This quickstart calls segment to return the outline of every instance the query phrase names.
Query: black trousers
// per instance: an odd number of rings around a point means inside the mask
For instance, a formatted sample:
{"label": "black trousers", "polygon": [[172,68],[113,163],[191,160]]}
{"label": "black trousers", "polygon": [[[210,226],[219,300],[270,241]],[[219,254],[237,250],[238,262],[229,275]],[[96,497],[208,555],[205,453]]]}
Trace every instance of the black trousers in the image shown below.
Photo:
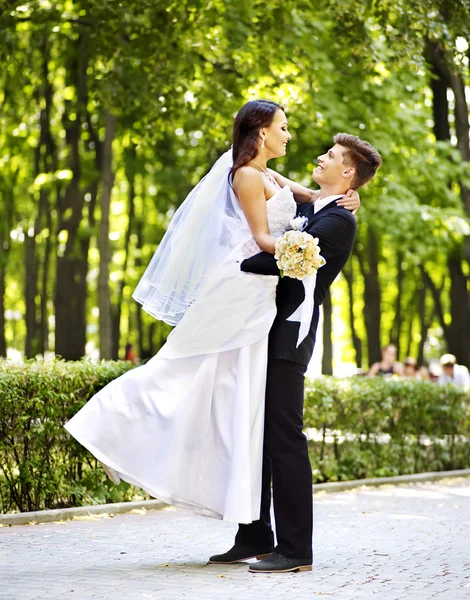
{"label": "black trousers", "polygon": [[235,540],[236,544],[262,549],[273,545],[273,534],[270,517],[271,497],[271,480],[272,482],[277,545],[275,551],[289,558],[312,559],[313,506],[312,493],[312,475],[306,438],[303,432],[303,413],[305,366],[291,361],[280,359],[268,359],[265,418],[262,490],[260,520],[247,525],[240,524]]}

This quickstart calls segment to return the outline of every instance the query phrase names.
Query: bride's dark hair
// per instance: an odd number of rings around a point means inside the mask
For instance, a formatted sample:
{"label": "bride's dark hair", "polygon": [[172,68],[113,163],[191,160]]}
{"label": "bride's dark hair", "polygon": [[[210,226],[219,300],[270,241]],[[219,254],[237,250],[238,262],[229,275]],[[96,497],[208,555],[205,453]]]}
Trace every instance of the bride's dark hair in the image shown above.
{"label": "bride's dark hair", "polygon": [[275,114],[279,109],[284,111],[284,107],[278,103],[266,100],[253,100],[244,104],[238,113],[234,121],[232,141],[233,143],[233,164],[229,176],[229,181],[233,181],[233,178],[237,170],[255,157],[258,151],[258,145],[260,128],[267,127],[272,123]]}

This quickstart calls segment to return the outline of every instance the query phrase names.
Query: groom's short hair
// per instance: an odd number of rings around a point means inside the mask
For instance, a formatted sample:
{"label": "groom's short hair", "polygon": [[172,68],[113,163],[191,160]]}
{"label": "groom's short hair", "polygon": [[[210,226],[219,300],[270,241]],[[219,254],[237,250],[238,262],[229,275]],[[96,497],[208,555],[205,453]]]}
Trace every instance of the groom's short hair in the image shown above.
{"label": "groom's short hair", "polygon": [[339,133],[334,136],[334,143],[340,145],[348,149],[343,154],[343,163],[348,166],[355,167],[355,175],[350,187],[356,190],[373,178],[382,161],[381,155],[371,144],[354,135],[343,133]]}

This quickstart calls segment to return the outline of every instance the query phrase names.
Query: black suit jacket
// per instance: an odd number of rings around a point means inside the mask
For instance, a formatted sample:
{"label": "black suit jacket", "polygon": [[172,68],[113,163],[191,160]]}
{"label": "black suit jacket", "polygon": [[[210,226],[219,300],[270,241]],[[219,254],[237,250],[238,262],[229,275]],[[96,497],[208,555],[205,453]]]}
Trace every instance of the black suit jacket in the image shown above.
{"label": "black suit jacket", "polygon": [[[269,357],[293,361],[307,366],[312,356],[320,307],[327,291],[347,261],[351,253],[356,233],[356,219],[351,212],[339,206],[333,201],[316,213],[312,204],[299,206],[298,214],[309,218],[308,223],[304,231],[319,239],[319,245],[326,264],[318,270],[314,296],[314,310],[309,333],[297,349],[296,346],[300,324],[287,320],[302,303],[305,296],[303,282],[287,277],[280,278],[276,294],[277,314],[269,336]],[[241,262],[241,269],[246,272],[268,275],[280,275],[273,255],[263,252]]]}

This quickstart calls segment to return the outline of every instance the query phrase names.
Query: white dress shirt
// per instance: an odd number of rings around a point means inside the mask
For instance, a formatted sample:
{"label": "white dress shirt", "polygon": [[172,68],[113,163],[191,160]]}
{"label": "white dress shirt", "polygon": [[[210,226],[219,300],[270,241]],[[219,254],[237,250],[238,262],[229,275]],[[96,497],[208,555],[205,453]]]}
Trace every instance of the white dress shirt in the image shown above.
{"label": "white dress shirt", "polygon": [[437,382],[441,385],[451,384],[462,387],[466,389],[470,388],[470,375],[468,369],[463,365],[454,364],[454,368],[453,377],[451,377],[444,372],[440,375]]}
{"label": "white dress shirt", "polygon": [[315,214],[320,210],[326,206],[333,201],[343,197],[345,195],[343,194],[339,195],[329,196],[328,197],[322,198],[317,199],[313,204],[314,208],[314,214]]}

